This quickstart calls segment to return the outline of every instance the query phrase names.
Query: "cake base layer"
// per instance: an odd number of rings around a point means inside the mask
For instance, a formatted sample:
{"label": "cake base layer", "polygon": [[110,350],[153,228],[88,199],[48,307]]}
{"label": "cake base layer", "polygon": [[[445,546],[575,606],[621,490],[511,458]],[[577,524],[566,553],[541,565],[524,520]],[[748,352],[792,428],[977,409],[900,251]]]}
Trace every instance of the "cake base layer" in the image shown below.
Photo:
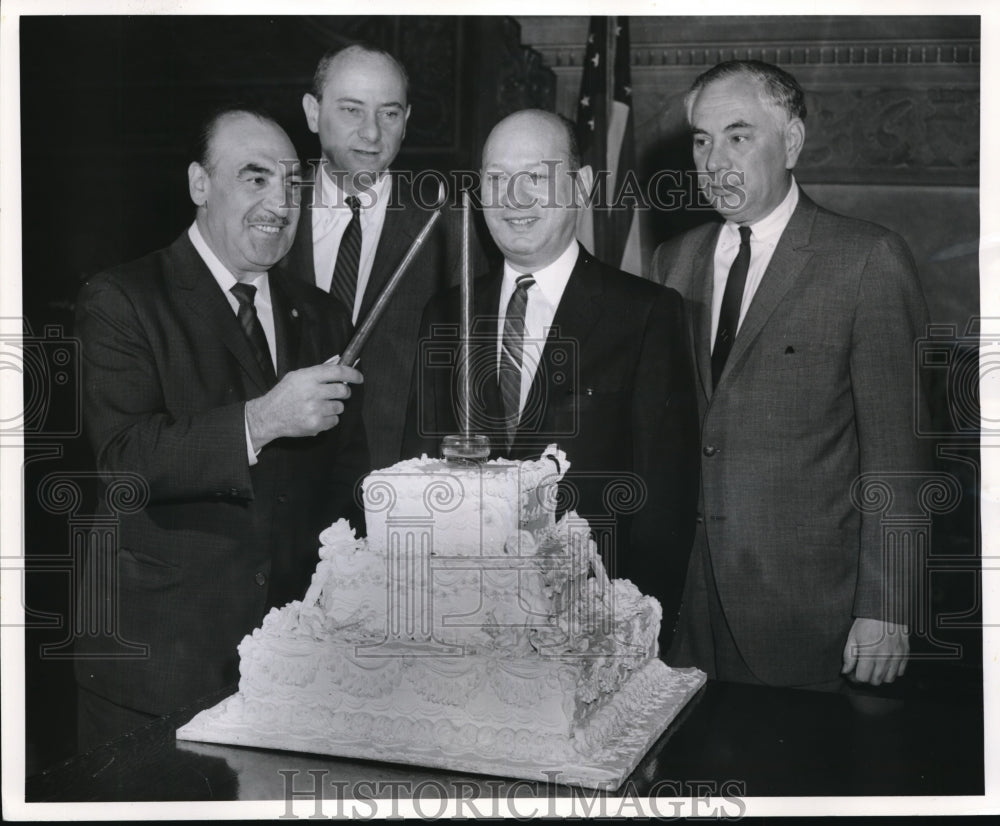
{"label": "cake base layer", "polygon": [[582,755],[569,738],[547,737],[545,753],[525,758],[513,742],[507,743],[502,734],[484,726],[474,736],[446,737],[446,746],[425,737],[408,740],[397,720],[373,720],[371,727],[353,737],[324,732],[305,708],[263,722],[259,715],[246,713],[245,701],[239,693],[200,713],[177,731],[177,739],[286,750],[413,765],[469,773],[488,774],[529,780],[550,781],[609,791],[616,790],[632,772],[639,761],[706,681],[706,674],[696,669],[671,669],[659,660],[650,660],[601,711],[602,718],[611,724],[600,748]]}

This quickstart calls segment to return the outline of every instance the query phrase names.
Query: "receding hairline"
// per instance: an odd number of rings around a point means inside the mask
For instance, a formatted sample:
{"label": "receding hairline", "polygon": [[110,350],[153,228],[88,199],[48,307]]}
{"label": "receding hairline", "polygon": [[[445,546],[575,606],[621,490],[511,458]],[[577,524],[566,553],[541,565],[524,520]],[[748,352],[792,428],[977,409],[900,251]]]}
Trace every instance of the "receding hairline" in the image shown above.
{"label": "receding hairline", "polygon": [[210,169],[214,166],[218,134],[223,127],[232,122],[245,118],[252,119],[262,124],[270,124],[287,142],[294,150],[294,145],[285,130],[273,115],[266,111],[249,107],[236,106],[222,108],[210,114],[203,122],[199,132],[198,149],[195,150],[193,159],[206,169]]}
{"label": "receding hairline", "polygon": [[754,86],[758,99],[762,105],[779,113],[787,122],[796,119],[804,121],[807,111],[804,91],[795,76],[776,65],[757,60],[730,60],[717,64],[699,75],[684,96],[683,101],[685,116],[690,126],[695,100],[714,84],[728,80],[743,78]]}
{"label": "receding hairline", "polygon": [[399,102],[404,106],[408,105],[409,89],[409,76],[404,66],[395,56],[385,50],[369,44],[361,43],[354,43],[339,49],[327,52],[319,61],[314,75],[312,93],[317,100],[321,100],[323,96],[323,91],[338,63],[354,58],[379,59],[395,72],[403,88],[404,100]]}
{"label": "receding hairline", "polygon": [[766,108],[786,119],[792,118],[785,108],[777,104],[767,95],[763,82],[748,73],[741,73],[729,75],[711,80],[698,88],[690,91],[685,97],[685,112],[688,125],[693,129],[695,125],[692,118],[695,106],[698,100],[713,87],[728,81],[739,80],[744,80],[752,86],[756,95],[756,99]]}
{"label": "receding hairline", "polygon": [[498,130],[511,123],[521,120],[530,122],[534,118],[553,127],[563,138],[563,147],[565,159],[570,165],[571,171],[579,168],[581,161],[575,135],[575,125],[565,117],[551,111],[539,109],[526,109],[510,114],[497,123],[490,132],[483,146],[481,161],[485,161],[487,152]]}

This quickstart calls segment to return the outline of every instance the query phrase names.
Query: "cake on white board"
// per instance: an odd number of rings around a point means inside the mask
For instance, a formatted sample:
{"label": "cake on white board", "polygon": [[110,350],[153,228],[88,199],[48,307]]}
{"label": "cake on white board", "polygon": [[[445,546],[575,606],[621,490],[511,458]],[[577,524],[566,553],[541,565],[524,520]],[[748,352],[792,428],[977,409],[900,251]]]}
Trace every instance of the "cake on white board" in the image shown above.
{"label": "cake on white board", "polygon": [[556,489],[570,462],[553,444],[538,461],[458,464],[421,457],[369,474],[363,485],[368,539],[358,539],[343,519],[321,534],[320,561],[304,599],[273,610],[240,645],[240,691],[178,730],[179,739],[268,747],[544,780],[557,771],[559,782],[616,789],[706,678],[701,671],[670,669],[656,657],[661,606],[626,580],[609,580],[585,520],[571,512],[555,523]]}

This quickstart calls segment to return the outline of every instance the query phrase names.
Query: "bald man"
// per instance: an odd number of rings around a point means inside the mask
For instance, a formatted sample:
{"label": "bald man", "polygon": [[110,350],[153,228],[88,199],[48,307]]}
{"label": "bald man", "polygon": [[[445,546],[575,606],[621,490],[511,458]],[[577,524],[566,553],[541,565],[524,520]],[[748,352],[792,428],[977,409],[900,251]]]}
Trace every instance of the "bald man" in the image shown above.
{"label": "bald man", "polygon": [[[589,167],[581,167],[572,124],[549,111],[527,110],[506,117],[491,132],[484,147],[481,175],[483,209],[490,234],[505,258],[502,264],[475,282],[472,429],[490,436],[493,455],[519,459],[537,456],[548,443],[557,441],[573,465],[564,482],[562,505],[589,519],[611,575],[626,577],[660,600],[664,611],[661,648],[672,634],[694,526],[698,459],[693,369],[688,359],[681,299],[677,293],[599,262],[574,238],[578,211],[593,178]],[[453,371],[437,369],[438,355],[419,361],[414,384],[413,448],[436,454],[439,437],[457,429]],[[453,289],[431,301],[423,317],[424,351],[435,350],[434,327],[458,320],[458,295]]]}
{"label": "bald man", "polygon": [[[410,113],[408,79],[405,69],[391,54],[369,44],[355,44],[326,53],[317,65],[312,88],[302,99],[308,128],[318,135],[322,151],[322,173],[307,169],[301,222],[292,250],[278,267],[337,297],[356,325],[364,319],[431,213],[437,194],[437,183],[429,177],[427,191],[413,192],[407,175],[391,173],[389,169],[401,147]],[[457,280],[460,237],[456,212],[449,209],[423,244],[360,356],[366,384],[362,413],[374,468],[385,467],[403,458],[401,451],[408,389],[422,310],[431,296]],[[481,245],[474,239],[472,253],[475,261],[486,264]]]}

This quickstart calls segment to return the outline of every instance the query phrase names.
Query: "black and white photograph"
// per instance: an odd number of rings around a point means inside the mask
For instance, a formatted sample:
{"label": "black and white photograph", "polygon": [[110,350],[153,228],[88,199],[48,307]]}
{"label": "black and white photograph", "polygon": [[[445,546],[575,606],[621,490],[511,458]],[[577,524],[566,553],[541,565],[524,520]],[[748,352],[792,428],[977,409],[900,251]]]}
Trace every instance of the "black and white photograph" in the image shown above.
{"label": "black and white photograph", "polygon": [[999,175],[990,143],[998,15],[984,3],[798,3],[495,4],[348,7],[344,4],[11,0],[0,23],[0,612],[4,820],[114,819],[700,817],[997,814],[998,603],[995,471],[1000,213],[982,196]]}

